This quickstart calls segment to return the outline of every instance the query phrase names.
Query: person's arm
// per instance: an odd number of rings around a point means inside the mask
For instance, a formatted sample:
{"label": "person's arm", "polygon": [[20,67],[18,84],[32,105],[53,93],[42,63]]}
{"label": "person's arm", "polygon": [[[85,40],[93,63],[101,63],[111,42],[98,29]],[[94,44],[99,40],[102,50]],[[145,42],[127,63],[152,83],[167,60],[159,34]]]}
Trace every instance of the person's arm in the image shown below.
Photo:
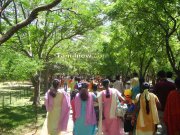
{"label": "person's arm", "polygon": [[156,96],[158,92],[158,88],[159,90],[157,83],[154,87],[152,92],[153,92]]}
{"label": "person's arm", "polygon": [[161,109],[161,104],[157,96],[155,94],[155,99],[156,105],[158,110]]}
{"label": "person's arm", "polygon": [[116,90],[118,98],[121,102],[126,102],[124,98],[121,93],[117,90]]}

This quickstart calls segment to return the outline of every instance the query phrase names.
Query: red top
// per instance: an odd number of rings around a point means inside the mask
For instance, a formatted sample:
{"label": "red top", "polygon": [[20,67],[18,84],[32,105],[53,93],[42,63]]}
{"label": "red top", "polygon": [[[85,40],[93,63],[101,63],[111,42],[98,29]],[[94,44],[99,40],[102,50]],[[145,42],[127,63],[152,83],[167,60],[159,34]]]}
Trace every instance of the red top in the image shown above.
{"label": "red top", "polygon": [[168,135],[174,135],[178,133],[180,134],[180,92],[176,90],[174,90],[170,92],[168,97],[167,100],[167,101],[164,113],[164,121],[167,127],[168,133]]}

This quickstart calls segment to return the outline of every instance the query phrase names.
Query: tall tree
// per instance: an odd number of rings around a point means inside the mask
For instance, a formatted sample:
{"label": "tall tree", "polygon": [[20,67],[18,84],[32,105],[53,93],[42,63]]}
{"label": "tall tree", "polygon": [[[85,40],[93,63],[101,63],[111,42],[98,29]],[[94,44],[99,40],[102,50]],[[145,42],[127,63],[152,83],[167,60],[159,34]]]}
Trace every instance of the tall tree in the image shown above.
{"label": "tall tree", "polygon": [[[47,80],[48,78],[49,65],[52,65],[53,58],[57,57],[56,53],[57,54],[65,40],[72,40],[76,36],[82,36],[86,32],[93,29],[101,24],[101,20],[98,16],[99,9],[95,6],[84,1],[81,2],[77,1],[72,2],[69,1],[62,2],[62,5],[56,9],[53,9],[41,14],[39,18],[31,25],[19,31],[13,38],[13,39],[8,41],[9,46],[11,46],[14,50],[18,51],[32,59],[37,59],[43,61],[45,78],[43,80]],[[36,75],[31,77],[32,82],[35,88],[34,93],[34,104],[38,104],[40,95],[40,81],[41,75],[42,70],[38,70]],[[16,46],[12,45],[16,43]],[[47,91],[47,85],[45,87]],[[45,84],[49,84],[46,82]]]}

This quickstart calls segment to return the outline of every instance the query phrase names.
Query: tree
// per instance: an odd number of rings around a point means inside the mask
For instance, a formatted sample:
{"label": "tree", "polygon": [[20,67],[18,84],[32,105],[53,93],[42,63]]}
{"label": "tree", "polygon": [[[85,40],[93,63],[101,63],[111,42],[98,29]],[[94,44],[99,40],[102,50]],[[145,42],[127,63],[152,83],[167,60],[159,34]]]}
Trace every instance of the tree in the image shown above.
{"label": "tree", "polygon": [[[13,50],[12,49],[5,46],[2,46],[0,49],[0,66],[1,64],[0,71],[0,77],[2,81],[13,80],[23,81],[24,80],[29,80],[29,76],[36,73],[36,71],[42,68],[42,63],[35,60],[33,60]],[[20,63],[22,64],[19,64]]]}
{"label": "tree", "polygon": [[[98,11],[99,9],[84,1],[83,0],[81,4],[79,1],[73,1],[77,3],[69,2],[71,1],[61,2],[61,7],[54,9],[48,11],[39,15],[40,17],[31,25],[22,29],[11,38],[12,39],[5,43],[7,44],[17,51],[32,59],[36,59],[43,62],[43,69],[38,70],[34,76],[32,73],[31,80],[35,88],[34,93],[34,104],[39,104],[40,90],[40,80],[42,72],[45,74],[43,79],[46,85],[44,90],[47,90],[48,72],[52,64],[57,65],[63,65],[60,63],[54,62],[61,47],[61,45],[67,42],[63,42],[67,40],[72,40],[76,36],[82,36],[86,32],[93,29],[101,24],[101,20],[98,16]],[[16,46],[13,45],[16,44]]]}
{"label": "tree", "polygon": [[[153,58],[160,59],[156,57],[157,53],[153,53],[158,52],[162,54],[164,53],[164,48],[166,48],[166,53],[173,70],[178,76],[179,72],[179,55],[175,55],[173,54],[178,54],[179,50],[177,46],[178,42],[179,44],[178,33],[179,21],[178,5],[179,1],[143,1],[133,1],[135,0],[127,1],[118,0],[113,4],[112,4],[108,13],[108,14],[112,20],[118,23],[118,25],[123,25],[121,26],[125,28],[123,30],[127,31],[127,34],[131,35],[132,32],[132,35],[130,39],[132,42],[133,40],[134,47],[138,49],[136,50],[132,50],[133,52],[138,51],[142,57],[136,58],[133,59],[142,61],[140,63],[141,63],[138,67],[142,70],[142,66],[146,67],[144,62],[143,61],[146,60],[146,62],[148,57],[150,62]],[[143,52],[146,50],[151,52],[151,48],[154,52],[149,54],[147,58],[143,56],[147,53]],[[132,57],[137,56],[139,55],[135,55]],[[145,48],[149,48],[150,49],[145,49]],[[145,68],[146,72],[147,68]],[[130,28],[129,30],[127,29]]]}
{"label": "tree", "polygon": [[[13,2],[14,6],[15,14],[16,23],[4,33],[0,32],[1,34],[0,41],[0,45],[1,45],[5,42],[10,38],[17,32],[21,29],[28,25],[29,24],[34,20],[37,18],[39,12],[45,11],[49,10],[57,5],[62,1],[60,0],[55,0],[48,4],[47,5],[39,6],[33,9],[32,11],[27,18],[22,21],[18,23],[17,18],[18,15],[17,14],[18,12],[16,6],[16,2],[15,4],[14,0],[3,0],[5,1],[1,1],[0,6],[1,4],[0,13],[0,19],[5,21],[10,24],[11,24],[9,19],[5,17],[7,16],[5,15],[4,11],[9,9],[7,9],[9,5]],[[23,11],[24,9],[21,2],[20,2],[22,9]],[[1,24],[1,20],[0,22]]]}

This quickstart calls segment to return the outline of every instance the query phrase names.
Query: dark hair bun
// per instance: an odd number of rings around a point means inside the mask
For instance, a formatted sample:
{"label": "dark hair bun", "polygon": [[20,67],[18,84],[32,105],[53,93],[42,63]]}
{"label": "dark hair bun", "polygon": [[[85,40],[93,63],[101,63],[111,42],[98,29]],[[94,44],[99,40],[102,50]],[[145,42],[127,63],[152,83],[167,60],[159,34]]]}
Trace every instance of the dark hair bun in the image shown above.
{"label": "dark hair bun", "polygon": [[109,85],[110,81],[108,79],[104,79],[102,82],[103,86],[105,86]]}

